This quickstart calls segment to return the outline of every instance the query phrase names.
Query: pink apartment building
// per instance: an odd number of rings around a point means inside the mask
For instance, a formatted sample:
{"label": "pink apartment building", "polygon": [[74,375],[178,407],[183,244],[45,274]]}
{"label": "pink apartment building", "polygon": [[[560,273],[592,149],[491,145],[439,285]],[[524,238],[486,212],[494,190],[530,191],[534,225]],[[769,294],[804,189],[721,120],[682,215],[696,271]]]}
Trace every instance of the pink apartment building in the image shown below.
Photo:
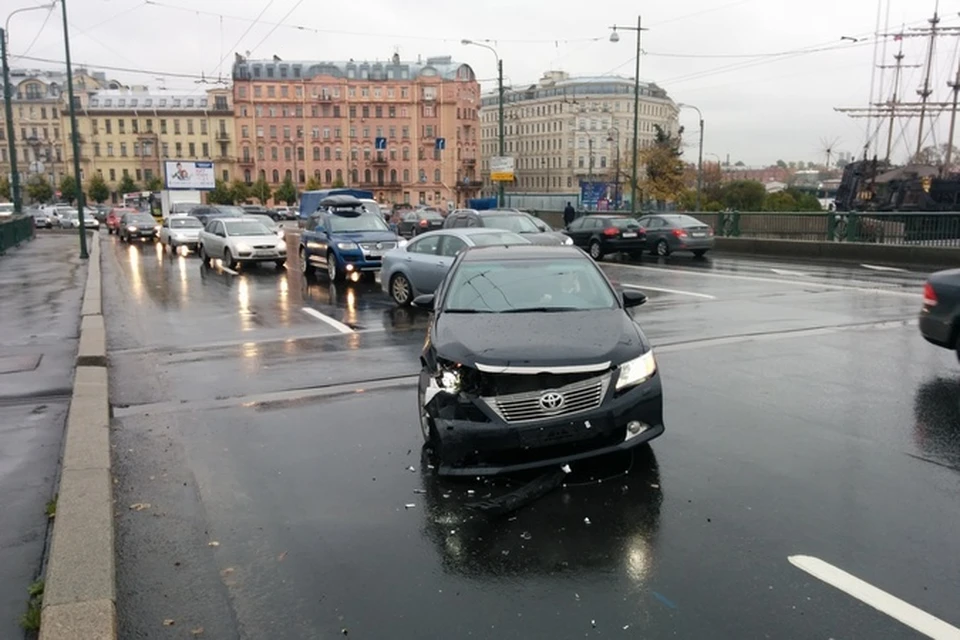
{"label": "pink apartment building", "polygon": [[464,205],[467,198],[477,197],[482,185],[478,168],[480,88],[472,69],[445,56],[403,63],[396,54],[385,62],[343,62],[251,60],[238,56],[233,67],[235,118],[239,174],[249,183],[262,177],[275,186],[289,175],[302,191],[311,177],[323,188],[345,186],[372,191],[379,202],[422,203],[442,207]]}

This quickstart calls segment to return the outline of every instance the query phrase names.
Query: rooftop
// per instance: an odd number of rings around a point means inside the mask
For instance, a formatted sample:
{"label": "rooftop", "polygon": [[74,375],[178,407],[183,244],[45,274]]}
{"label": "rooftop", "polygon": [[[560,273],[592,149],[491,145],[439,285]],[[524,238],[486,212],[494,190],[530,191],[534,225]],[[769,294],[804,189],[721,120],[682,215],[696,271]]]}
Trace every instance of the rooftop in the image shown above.
{"label": "rooftop", "polygon": [[[523,87],[509,87],[505,93],[505,102],[512,103],[561,97],[567,100],[597,96],[616,95],[627,95],[632,97],[635,86],[634,79],[620,76],[589,76],[571,77],[564,71],[547,71],[538,83]],[[640,93],[642,97],[666,100],[670,99],[667,92],[653,82],[640,81]],[[485,107],[498,103],[497,91],[493,90],[483,96],[482,103]]]}
{"label": "rooftop", "polygon": [[136,90],[121,89],[117,90],[102,90],[91,94],[88,103],[88,110],[94,111],[99,110],[115,111],[122,110],[156,109],[190,111],[205,110],[214,106],[214,101],[210,96],[159,91],[150,91],[143,87]]}
{"label": "rooftop", "polygon": [[309,79],[322,76],[326,77],[381,81],[394,80],[412,80],[423,77],[438,77],[444,80],[476,81],[475,74],[470,66],[453,60],[451,56],[428,57],[425,61],[419,58],[415,61],[402,61],[396,53],[392,58],[382,61],[358,61],[351,59],[345,61],[283,60],[276,56],[269,60],[250,60],[238,55],[233,66],[233,78],[245,80],[290,80]]}

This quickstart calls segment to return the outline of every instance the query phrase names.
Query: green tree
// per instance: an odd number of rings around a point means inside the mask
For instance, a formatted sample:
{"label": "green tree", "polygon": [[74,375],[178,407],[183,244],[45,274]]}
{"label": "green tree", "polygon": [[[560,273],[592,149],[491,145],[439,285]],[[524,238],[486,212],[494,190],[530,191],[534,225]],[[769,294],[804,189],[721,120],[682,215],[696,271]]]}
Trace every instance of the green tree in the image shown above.
{"label": "green tree", "polygon": [[335,178],[331,186],[334,188],[342,188],[346,185],[345,184],[342,178],[339,177]]}
{"label": "green tree", "polygon": [[291,178],[287,177],[276,190],[273,194],[276,201],[282,201],[289,205],[293,205],[297,199],[297,190]]}
{"label": "green tree", "polygon": [[12,200],[11,191],[11,186],[9,180],[4,176],[0,176],[0,198],[7,200]]}
{"label": "green tree", "polygon": [[100,173],[94,173],[87,185],[87,192],[90,199],[97,203],[103,203],[109,198],[110,190]]}
{"label": "green tree", "polygon": [[26,186],[26,193],[29,198],[39,203],[45,203],[53,199],[54,193],[53,188],[44,176],[40,175],[30,180]]}
{"label": "green tree", "polygon": [[260,177],[251,187],[250,192],[251,197],[257,199],[261,205],[265,205],[270,198],[272,193],[272,191],[269,185],[264,178]]}
{"label": "green tree", "polygon": [[61,198],[69,203],[73,204],[76,199],[76,194],[77,184],[73,175],[65,174],[61,179],[59,187],[61,194]]}
{"label": "green tree", "polygon": [[658,125],[654,125],[656,133],[653,145],[642,152],[641,160],[646,166],[644,180],[642,186],[645,195],[661,203],[675,201],[685,191],[684,174],[685,167],[682,156],[680,135],[674,136],[670,134]]}
{"label": "green tree", "polygon": [[788,165],[787,164],[784,160],[780,159],[776,161],[776,166],[777,166],[782,169],[786,169]]}
{"label": "green tree", "polygon": [[796,199],[796,211],[822,211],[822,207],[818,199],[810,193],[800,194],[800,197]]}
{"label": "green tree", "polygon": [[308,180],[305,186],[305,191],[312,191],[321,189],[321,185],[320,180],[315,176],[311,176]]}
{"label": "green tree", "polygon": [[122,177],[118,185],[117,190],[120,194],[126,194],[138,191],[138,187],[129,174],[122,175]]}
{"label": "green tree", "polygon": [[144,182],[144,190],[152,192],[158,192],[163,190],[164,185],[162,180],[159,176],[155,176]]}
{"label": "green tree", "polygon": [[230,190],[235,204],[242,204],[251,197],[250,190],[250,186],[240,179],[236,179],[231,183]]}
{"label": "green tree", "polygon": [[741,211],[758,211],[762,209],[766,198],[766,189],[762,183],[750,180],[738,180],[730,183],[724,187],[722,202],[726,207]]}
{"label": "green tree", "polygon": [[797,203],[793,195],[785,191],[774,193],[770,193],[766,196],[763,208],[767,211],[775,211],[780,212],[797,211]]}
{"label": "green tree", "polygon": [[234,203],[234,199],[232,191],[227,183],[219,179],[215,179],[215,188],[207,193],[207,202],[211,204],[225,204],[229,205]]}

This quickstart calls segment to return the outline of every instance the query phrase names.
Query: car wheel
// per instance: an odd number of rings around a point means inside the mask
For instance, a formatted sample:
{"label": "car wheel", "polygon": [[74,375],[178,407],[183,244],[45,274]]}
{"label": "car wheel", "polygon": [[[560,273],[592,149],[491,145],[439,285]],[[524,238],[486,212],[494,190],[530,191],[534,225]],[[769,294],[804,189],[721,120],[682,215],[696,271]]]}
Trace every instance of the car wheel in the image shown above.
{"label": "car wheel", "polygon": [[333,253],[327,253],[327,271],[328,277],[331,282],[338,282],[343,280],[343,273],[339,268],[335,257]]}
{"label": "car wheel", "polygon": [[600,244],[597,240],[592,240],[589,245],[589,253],[592,258],[597,261],[602,260],[603,256]]}
{"label": "car wheel", "polygon": [[409,306],[412,301],[412,287],[407,277],[402,272],[394,275],[391,280],[390,287],[391,296],[398,306],[402,307]]}
{"label": "car wheel", "polygon": [[309,263],[305,248],[301,247],[299,250],[299,256],[300,270],[304,277],[309,280],[314,278],[315,274],[313,267]]}
{"label": "car wheel", "polygon": [[236,270],[237,264],[234,260],[231,252],[229,248],[225,248],[223,258],[224,267],[225,266],[231,269]]}
{"label": "car wheel", "polygon": [[663,257],[669,256],[670,252],[670,247],[665,239],[660,239],[655,246],[655,251],[656,255]]}
{"label": "car wheel", "polygon": [[694,250],[693,253],[695,257],[700,258],[704,257],[704,256],[707,252],[708,251],[704,249],[700,249],[698,250]]}
{"label": "car wheel", "polygon": [[207,253],[204,246],[202,244],[198,246],[198,253],[202,263],[207,266],[211,266],[211,258]]}
{"label": "car wheel", "polygon": [[277,269],[281,269],[285,268],[286,262],[285,258],[281,260],[276,260],[275,263]]}

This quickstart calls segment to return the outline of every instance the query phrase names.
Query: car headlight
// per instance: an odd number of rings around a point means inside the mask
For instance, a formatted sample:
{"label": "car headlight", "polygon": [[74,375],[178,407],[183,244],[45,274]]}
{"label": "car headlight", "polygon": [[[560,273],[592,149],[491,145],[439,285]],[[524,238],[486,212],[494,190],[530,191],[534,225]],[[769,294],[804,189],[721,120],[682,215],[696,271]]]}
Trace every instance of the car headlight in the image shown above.
{"label": "car headlight", "polygon": [[657,366],[653,351],[651,350],[636,358],[628,361],[620,365],[620,373],[616,385],[616,389],[618,390],[641,383],[651,378],[657,370]]}
{"label": "car headlight", "polygon": [[566,237],[563,242],[564,245],[573,245],[573,241],[572,238],[568,237]]}
{"label": "car headlight", "polygon": [[286,251],[286,246],[285,242],[281,241],[276,244],[276,249],[280,251]]}
{"label": "car headlight", "polygon": [[133,225],[130,225],[127,227],[128,231],[133,232],[137,231],[137,227]]}
{"label": "car headlight", "polygon": [[336,246],[338,249],[346,251],[353,250],[358,250],[359,248],[358,244],[354,242],[338,242]]}
{"label": "car headlight", "polygon": [[156,225],[154,228],[154,231],[157,233],[159,233],[161,229],[161,227],[160,225]]}
{"label": "car headlight", "polygon": [[247,253],[252,252],[252,247],[245,243],[236,243],[236,250],[240,253]]}
{"label": "car headlight", "polygon": [[439,374],[436,379],[439,386],[442,390],[448,393],[455,394],[459,392],[460,390],[461,377],[459,371],[447,369],[443,369]]}

